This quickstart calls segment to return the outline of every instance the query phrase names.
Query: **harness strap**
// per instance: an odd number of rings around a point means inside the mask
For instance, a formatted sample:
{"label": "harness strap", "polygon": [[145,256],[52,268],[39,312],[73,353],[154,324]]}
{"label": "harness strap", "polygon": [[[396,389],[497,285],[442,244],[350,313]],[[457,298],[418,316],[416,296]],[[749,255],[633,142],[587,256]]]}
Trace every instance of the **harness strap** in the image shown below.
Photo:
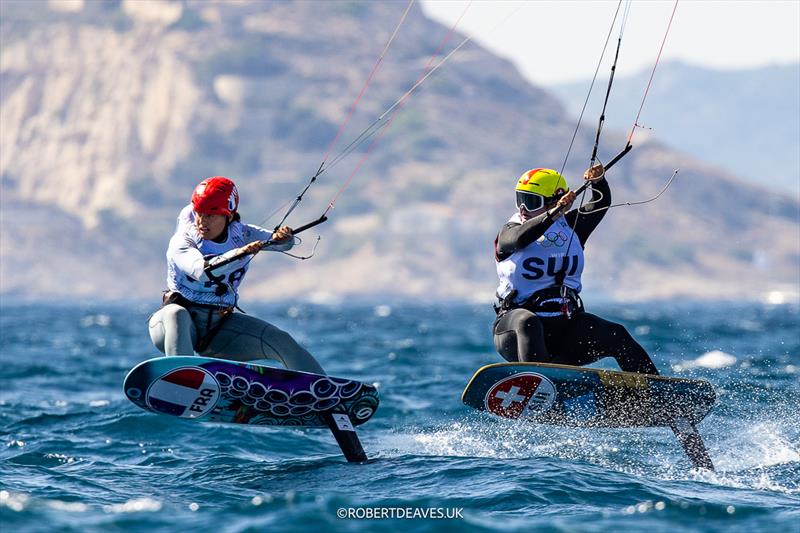
{"label": "harness strap", "polygon": [[560,285],[542,289],[534,293],[527,299],[521,303],[514,303],[514,299],[517,293],[515,289],[493,307],[499,317],[514,308],[523,308],[541,316],[553,316],[564,315],[569,318],[575,312],[584,311],[583,303],[577,291],[565,285]]}
{"label": "harness strap", "polygon": [[233,314],[233,307],[225,308],[219,311],[220,318],[215,326],[211,326],[213,314],[215,313],[209,312],[207,318],[206,333],[197,343],[195,350],[199,353],[203,352],[208,347],[229,317]]}
{"label": "harness strap", "polygon": [[[177,291],[164,291],[162,298],[162,307],[171,304],[176,304],[186,309],[191,312],[192,307],[207,310],[206,334],[196,343],[194,348],[198,353],[202,352],[208,347],[228,318],[233,314],[234,310],[237,306],[224,307],[208,304],[204,304],[193,302],[185,297]],[[215,314],[220,317],[219,321],[212,327],[212,321]]]}

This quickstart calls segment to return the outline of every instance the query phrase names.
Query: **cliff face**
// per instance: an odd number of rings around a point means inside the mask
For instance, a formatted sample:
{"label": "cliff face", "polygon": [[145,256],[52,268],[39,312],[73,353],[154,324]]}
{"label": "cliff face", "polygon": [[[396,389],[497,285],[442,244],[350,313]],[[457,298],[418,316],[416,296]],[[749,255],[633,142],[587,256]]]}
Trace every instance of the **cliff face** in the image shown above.
{"label": "cliff face", "polygon": [[1,164],[5,189],[21,200],[53,206],[80,217],[87,227],[95,227],[101,212],[107,210],[128,218],[146,206],[131,194],[137,184],[153,186],[167,182],[174,167],[190,153],[192,144],[190,123],[202,102],[201,90],[193,78],[191,67],[182,60],[180,50],[190,44],[185,35],[161,33],[138,25],[122,35],[112,29],[57,24],[32,30],[29,39],[4,46],[2,57],[3,103],[1,118],[3,132]]}
{"label": "cliff face", "polygon": [[[294,197],[314,173],[405,7],[404,3],[215,1],[3,2],[0,24],[0,207],[0,293],[46,296],[156,297],[163,285],[165,249],[176,215],[202,177],[221,174],[236,180],[242,195],[241,212],[247,221],[257,223]],[[495,284],[491,240],[514,209],[512,189],[518,175],[531,166],[560,166],[575,123],[551,93],[526,83],[510,64],[471,44],[461,49],[414,94],[337,204],[314,259],[302,263],[277,255],[259,256],[246,284],[244,297],[424,296],[489,300]],[[678,165],[681,176],[657,203],[611,210],[588,246],[587,288],[616,297],[643,298],[652,296],[757,297],[771,290],[797,292],[799,259],[798,202],[748,185],[716,169],[643,139],[609,175],[616,202],[638,200],[654,195]],[[329,161],[415,83],[448,31],[413,8]],[[354,170],[369,143],[323,173],[289,222],[296,226],[316,217]],[[592,142],[588,127],[578,138],[566,174],[576,186]],[[607,131],[601,151],[607,159],[624,144],[624,138]],[[444,47],[445,54],[464,38],[455,34]]]}

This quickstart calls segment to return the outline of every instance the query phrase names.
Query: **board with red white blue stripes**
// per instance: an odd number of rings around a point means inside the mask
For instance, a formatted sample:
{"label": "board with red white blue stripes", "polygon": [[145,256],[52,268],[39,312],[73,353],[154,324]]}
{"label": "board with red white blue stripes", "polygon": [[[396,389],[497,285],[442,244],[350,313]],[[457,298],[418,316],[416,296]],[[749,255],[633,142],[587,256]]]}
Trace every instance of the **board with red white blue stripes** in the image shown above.
{"label": "board with red white blue stripes", "polygon": [[155,358],[142,362],[130,371],[124,381],[124,393],[135,405],[152,412],[189,419],[227,423],[276,426],[330,427],[326,416],[348,415],[340,418],[346,424],[346,417],[355,425],[362,424],[371,418],[379,404],[378,392],[375,387],[357,381],[260,365],[193,356],[172,356]]}

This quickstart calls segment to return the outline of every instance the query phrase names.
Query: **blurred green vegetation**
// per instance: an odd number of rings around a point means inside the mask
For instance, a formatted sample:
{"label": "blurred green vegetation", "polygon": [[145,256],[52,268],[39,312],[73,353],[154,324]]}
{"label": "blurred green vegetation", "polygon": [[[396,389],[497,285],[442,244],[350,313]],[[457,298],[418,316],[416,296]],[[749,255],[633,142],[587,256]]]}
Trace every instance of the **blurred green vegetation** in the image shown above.
{"label": "blurred green vegetation", "polygon": [[244,76],[255,76],[262,77],[278,75],[288,70],[288,66],[278,57],[271,55],[271,50],[280,50],[280,43],[274,41],[270,37],[257,34],[245,34],[235,41],[223,45],[211,51],[198,67],[198,75],[209,87],[216,76],[223,74],[234,74]]}
{"label": "blurred green vegetation", "polygon": [[335,136],[338,129],[336,125],[318,115],[313,109],[301,106],[291,106],[281,111],[271,125],[274,137],[282,139],[299,149],[307,151],[324,150],[327,145]]}
{"label": "blurred green vegetation", "polygon": [[189,31],[194,31],[202,29],[208,26],[207,22],[203,20],[197,10],[192,8],[185,4],[184,3],[184,8],[180,19],[170,26],[170,29],[173,29]]}

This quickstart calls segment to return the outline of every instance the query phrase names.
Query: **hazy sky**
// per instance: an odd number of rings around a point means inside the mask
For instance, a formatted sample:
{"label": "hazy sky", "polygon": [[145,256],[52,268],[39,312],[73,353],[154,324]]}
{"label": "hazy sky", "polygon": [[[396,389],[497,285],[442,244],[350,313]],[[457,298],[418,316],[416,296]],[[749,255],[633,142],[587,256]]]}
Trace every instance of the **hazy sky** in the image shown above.
{"label": "hazy sky", "polygon": [[[569,1],[488,1],[476,0],[471,3],[457,29],[463,33],[474,35],[475,40],[495,53],[511,60],[532,81],[543,84],[589,78],[593,73],[618,2],[597,0]],[[800,61],[800,0],[762,0],[754,1],[716,0],[680,0],[663,55],[663,59],[679,59],[703,66],[730,69]],[[637,0],[632,2],[624,34],[617,73],[621,75],[652,67],[673,9],[674,0]],[[470,3],[466,0],[421,0],[422,8],[427,15],[450,27]],[[606,58],[612,57],[618,33],[615,28]]]}

